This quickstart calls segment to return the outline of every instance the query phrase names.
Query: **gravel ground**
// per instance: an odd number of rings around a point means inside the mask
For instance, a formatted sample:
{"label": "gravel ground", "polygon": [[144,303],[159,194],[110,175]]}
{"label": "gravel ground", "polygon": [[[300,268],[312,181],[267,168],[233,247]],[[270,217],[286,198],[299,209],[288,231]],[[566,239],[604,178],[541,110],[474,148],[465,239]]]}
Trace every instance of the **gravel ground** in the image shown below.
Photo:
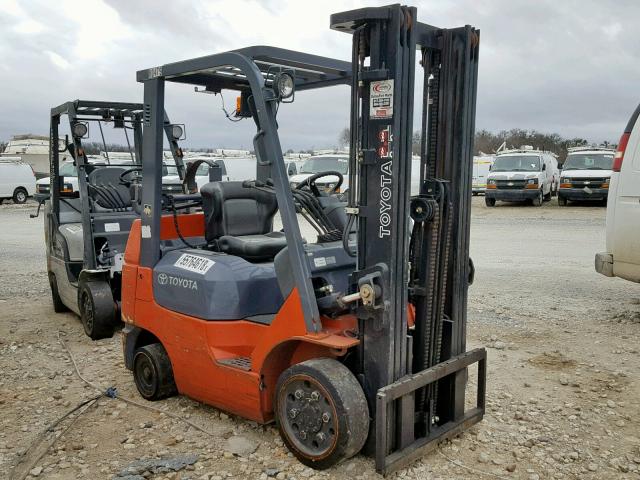
{"label": "gravel ground", "polygon": [[[477,271],[469,302],[469,348],[481,345],[489,346],[487,414],[484,421],[401,472],[393,473],[392,478],[464,479],[495,478],[541,479],[552,478],[638,478],[640,474],[640,391],[639,374],[640,286],[594,273],[594,252],[604,250],[604,208],[588,206],[558,207],[555,201],[540,208],[508,205],[487,209],[481,197],[475,198],[472,214],[472,254]],[[0,205],[0,385],[0,470],[8,479],[11,468],[20,461],[15,477],[31,472],[28,478],[221,479],[225,478],[360,479],[376,477],[372,460],[361,455],[325,472],[316,472],[299,464],[288,454],[273,426],[260,426],[182,397],[147,404],[137,394],[130,373],[124,368],[119,337],[93,342],[84,336],[79,320],[72,314],[54,314],[47,283],[41,219],[28,219],[36,204],[19,205]],[[82,376],[103,388],[116,385],[119,396],[159,410],[151,411],[140,406],[104,397],[86,406],[82,416],[70,418],[53,429],[62,436],[47,450],[54,435],[42,433],[47,426],[80,403],[98,394],[77,376],[66,349],[73,353]],[[42,446],[24,457],[24,452],[38,438],[45,438]]]}

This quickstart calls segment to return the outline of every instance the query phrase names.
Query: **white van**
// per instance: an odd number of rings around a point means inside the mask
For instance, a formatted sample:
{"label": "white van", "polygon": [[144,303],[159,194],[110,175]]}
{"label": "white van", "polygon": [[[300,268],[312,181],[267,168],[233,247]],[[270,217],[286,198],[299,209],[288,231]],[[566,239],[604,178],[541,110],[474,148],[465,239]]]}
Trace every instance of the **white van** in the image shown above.
{"label": "white van", "polygon": [[558,193],[558,202],[560,206],[566,206],[568,201],[583,200],[607,201],[614,154],[614,149],[595,147],[575,147],[570,149],[563,165]]}
{"label": "white van", "polygon": [[485,193],[487,178],[494,160],[494,157],[489,155],[483,155],[479,156],[473,156],[473,163],[472,188],[473,195],[477,195],[481,193]]}
{"label": "white van", "polygon": [[34,195],[36,183],[36,176],[33,169],[29,164],[21,162],[19,158],[9,157],[2,157],[0,160],[0,203],[9,198],[13,199],[13,203],[24,204],[28,198]]}
{"label": "white van", "polygon": [[606,276],[615,276],[636,282],[640,282],[640,131],[640,124],[637,120],[640,115],[640,104],[631,117],[620,140],[619,144],[614,156],[609,189],[609,197],[606,218],[606,252],[596,254],[595,261],[595,267],[596,271]]}
{"label": "white van", "polygon": [[557,192],[559,181],[559,174],[557,158],[554,153],[537,150],[530,146],[524,146],[519,149],[502,151],[496,156],[487,179],[487,184],[485,194],[485,204],[490,207],[495,206],[497,200],[510,201],[522,201],[531,200],[534,206],[541,206],[543,202],[551,199]]}

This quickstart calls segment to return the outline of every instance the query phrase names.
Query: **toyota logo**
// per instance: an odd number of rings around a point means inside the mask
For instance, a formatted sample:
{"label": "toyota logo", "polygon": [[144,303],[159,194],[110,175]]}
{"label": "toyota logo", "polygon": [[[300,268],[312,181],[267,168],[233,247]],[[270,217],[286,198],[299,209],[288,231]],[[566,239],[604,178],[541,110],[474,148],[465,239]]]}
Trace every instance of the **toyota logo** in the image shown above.
{"label": "toyota logo", "polygon": [[157,277],[158,283],[161,285],[166,285],[168,282],[168,275],[164,273],[160,273]]}

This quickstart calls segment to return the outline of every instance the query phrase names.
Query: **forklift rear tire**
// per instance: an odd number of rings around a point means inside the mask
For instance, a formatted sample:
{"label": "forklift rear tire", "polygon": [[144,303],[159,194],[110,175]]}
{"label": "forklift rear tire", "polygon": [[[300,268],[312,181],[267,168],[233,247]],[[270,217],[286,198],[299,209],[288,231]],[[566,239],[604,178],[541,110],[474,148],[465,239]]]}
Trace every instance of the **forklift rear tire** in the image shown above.
{"label": "forklift rear tire", "polygon": [[65,312],[69,310],[63,302],[59,294],[57,283],[56,279],[54,274],[50,272],[48,276],[51,290],[53,305],[55,313],[61,313]]}
{"label": "forklift rear tire", "polygon": [[327,358],[319,358],[310,360],[291,366],[281,374],[276,387],[274,405],[276,422],[283,441],[300,462],[315,469],[325,469],[353,456],[361,450],[368,436],[369,424],[369,414],[367,402],[362,388],[350,370],[338,361]]}
{"label": "forklift rear tire", "polygon": [[177,389],[174,379],[171,362],[165,348],[159,343],[154,343],[139,348],[135,351],[133,367],[134,381],[141,396],[147,400],[152,401],[158,400],[177,394]]}
{"label": "forklift rear tire", "polygon": [[113,335],[116,324],[115,316],[117,310],[110,287],[106,282],[98,281],[81,283],[78,297],[80,314],[85,333],[93,340],[108,338]]}
{"label": "forklift rear tire", "polygon": [[485,203],[487,207],[494,207],[496,204],[496,200],[495,198],[491,198],[485,197]]}

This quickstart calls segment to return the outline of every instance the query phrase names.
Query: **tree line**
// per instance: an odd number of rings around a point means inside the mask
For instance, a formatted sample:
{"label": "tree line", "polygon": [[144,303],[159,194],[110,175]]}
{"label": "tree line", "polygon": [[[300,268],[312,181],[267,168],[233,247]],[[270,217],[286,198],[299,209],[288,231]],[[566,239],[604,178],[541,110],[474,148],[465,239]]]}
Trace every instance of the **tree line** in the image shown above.
{"label": "tree line", "polygon": [[[533,130],[515,128],[497,132],[493,132],[483,129],[476,132],[474,142],[474,155],[493,154],[504,144],[507,148],[518,148],[524,145],[530,145],[537,149],[554,152],[562,162],[567,154],[568,148],[579,146],[586,146],[592,143],[583,138],[566,138],[556,133],[545,133]],[[350,139],[349,128],[343,128],[338,137],[338,144],[342,147],[348,147]],[[412,137],[412,154],[420,154],[420,131],[414,131]],[[617,146],[605,141],[601,145],[612,147]]]}

